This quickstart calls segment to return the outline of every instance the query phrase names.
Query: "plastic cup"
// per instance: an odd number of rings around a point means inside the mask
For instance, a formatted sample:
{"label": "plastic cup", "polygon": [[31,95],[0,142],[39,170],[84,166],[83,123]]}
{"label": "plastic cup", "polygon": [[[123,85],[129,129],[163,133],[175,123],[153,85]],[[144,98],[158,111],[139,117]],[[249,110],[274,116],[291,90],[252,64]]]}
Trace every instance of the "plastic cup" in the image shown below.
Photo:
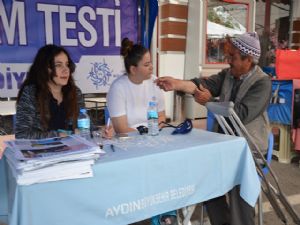
{"label": "plastic cup", "polygon": [[92,141],[102,149],[103,147],[103,145],[102,132],[100,127],[99,129],[92,131]]}

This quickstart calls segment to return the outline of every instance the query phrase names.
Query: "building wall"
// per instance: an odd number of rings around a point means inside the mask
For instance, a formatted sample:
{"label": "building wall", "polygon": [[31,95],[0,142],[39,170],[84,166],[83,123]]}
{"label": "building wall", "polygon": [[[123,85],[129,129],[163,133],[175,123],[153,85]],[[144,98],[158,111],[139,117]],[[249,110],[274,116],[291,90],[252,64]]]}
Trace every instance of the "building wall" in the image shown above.
{"label": "building wall", "polygon": [[[185,0],[187,1],[173,0],[167,1],[159,1],[159,14],[157,26],[157,31],[158,53],[157,57],[158,61],[158,76],[172,76],[181,79],[189,79],[201,76],[207,76],[219,72],[225,65],[212,66],[203,69],[202,63],[205,52],[205,37],[203,33],[206,28],[206,22],[204,6],[205,2],[204,0]],[[190,118],[201,118],[206,117],[206,108],[196,103],[191,95],[183,95],[171,92],[166,94],[166,114],[173,120],[182,120],[187,117]]]}
{"label": "building wall", "polygon": [[293,3],[292,25],[291,45],[291,48],[294,49],[299,49],[300,47],[300,1],[298,0],[294,0]]}
{"label": "building wall", "polygon": [[[188,7],[188,1],[182,1],[177,0],[169,1],[164,1],[160,0],[159,3],[159,13],[157,23],[157,53],[158,66],[157,71],[159,77],[164,76],[171,76],[180,79],[184,79],[184,64],[185,58],[186,36],[187,27]],[[165,92],[166,106],[166,115],[173,120],[176,119],[174,105],[174,101],[175,97],[173,92]]]}
{"label": "building wall", "polygon": [[[198,75],[206,76],[218,72],[221,68],[217,66],[213,66],[209,68],[202,68],[200,56],[205,50],[205,43],[201,38],[202,27],[205,26],[205,13],[201,13],[201,8],[204,1],[198,0],[159,0],[159,13],[157,25],[157,43],[156,47],[158,66],[157,68],[158,76],[172,76],[181,79],[189,79]],[[298,49],[300,45],[300,1],[293,0],[292,8],[293,14],[292,19],[290,43],[291,48]],[[178,100],[177,96],[172,93],[166,93],[166,108],[167,116],[176,120],[176,115],[180,114],[182,109],[178,105],[184,106],[182,100]],[[289,17],[289,4],[276,2],[281,8],[272,6],[270,18],[271,26],[275,27],[275,23],[278,17]],[[253,1],[257,4],[254,10],[255,17],[254,18],[256,24],[264,25],[265,7],[265,2],[261,1]],[[206,115],[206,111],[196,103],[193,107],[195,117],[202,117]],[[250,30],[254,30],[254,21],[250,21]],[[259,26],[256,26],[256,31],[260,34]],[[199,40],[204,42],[199,44]],[[198,19],[194,19],[198,16]],[[195,22],[195,20],[200,20]]]}

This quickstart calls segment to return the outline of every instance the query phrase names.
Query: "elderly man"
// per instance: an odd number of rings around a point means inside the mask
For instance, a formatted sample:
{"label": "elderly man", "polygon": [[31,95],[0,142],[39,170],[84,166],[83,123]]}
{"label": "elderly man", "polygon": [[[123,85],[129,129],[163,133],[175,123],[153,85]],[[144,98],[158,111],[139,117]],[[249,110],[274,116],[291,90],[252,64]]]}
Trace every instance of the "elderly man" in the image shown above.
{"label": "elderly man", "polygon": [[[166,91],[175,90],[195,95],[194,96],[195,101],[203,105],[214,97],[219,97],[219,101],[233,101],[235,104],[234,109],[254,139],[260,149],[267,151],[267,144],[269,129],[268,117],[266,111],[271,95],[271,82],[269,77],[260,68],[257,64],[260,56],[260,44],[257,34],[253,32],[243,34],[231,39],[230,42],[228,61],[230,68],[224,69],[217,74],[206,78],[195,78],[191,80],[180,80],[169,77],[162,77],[156,80],[158,86]],[[212,225],[255,225],[254,218],[255,215],[254,208],[247,204],[239,195],[239,185],[229,192],[229,204],[227,203],[225,195],[208,201],[206,205]]]}

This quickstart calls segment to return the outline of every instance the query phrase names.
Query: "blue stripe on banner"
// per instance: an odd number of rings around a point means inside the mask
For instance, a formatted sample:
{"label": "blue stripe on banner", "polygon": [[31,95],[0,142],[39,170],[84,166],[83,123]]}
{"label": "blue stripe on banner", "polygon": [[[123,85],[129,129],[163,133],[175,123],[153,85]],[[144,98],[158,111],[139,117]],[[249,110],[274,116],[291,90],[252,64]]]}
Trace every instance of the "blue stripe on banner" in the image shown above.
{"label": "blue stripe on banner", "polygon": [[142,0],[141,3],[141,20],[142,40],[141,40],[143,45],[148,48],[150,48],[152,37],[155,22],[158,12],[158,1],[156,0],[152,0],[146,1]]}
{"label": "blue stripe on banner", "polygon": [[150,48],[152,37],[155,21],[158,13],[158,1],[156,0],[150,0],[149,3],[149,18],[148,35],[148,48]]}

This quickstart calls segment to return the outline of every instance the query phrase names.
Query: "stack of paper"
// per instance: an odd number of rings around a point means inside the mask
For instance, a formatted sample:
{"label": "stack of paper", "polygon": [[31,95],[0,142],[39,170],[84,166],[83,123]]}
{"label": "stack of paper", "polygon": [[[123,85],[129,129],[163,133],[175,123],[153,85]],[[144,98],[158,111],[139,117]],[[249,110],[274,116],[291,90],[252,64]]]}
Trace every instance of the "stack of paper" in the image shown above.
{"label": "stack of paper", "polygon": [[35,183],[39,183],[51,181],[89,177],[93,176],[92,166],[103,151],[95,144],[84,139],[76,135],[66,137],[62,138],[60,137],[36,140],[31,140],[23,139],[6,142],[8,148],[5,153],[8,163],[19,185],[29,185]]}

